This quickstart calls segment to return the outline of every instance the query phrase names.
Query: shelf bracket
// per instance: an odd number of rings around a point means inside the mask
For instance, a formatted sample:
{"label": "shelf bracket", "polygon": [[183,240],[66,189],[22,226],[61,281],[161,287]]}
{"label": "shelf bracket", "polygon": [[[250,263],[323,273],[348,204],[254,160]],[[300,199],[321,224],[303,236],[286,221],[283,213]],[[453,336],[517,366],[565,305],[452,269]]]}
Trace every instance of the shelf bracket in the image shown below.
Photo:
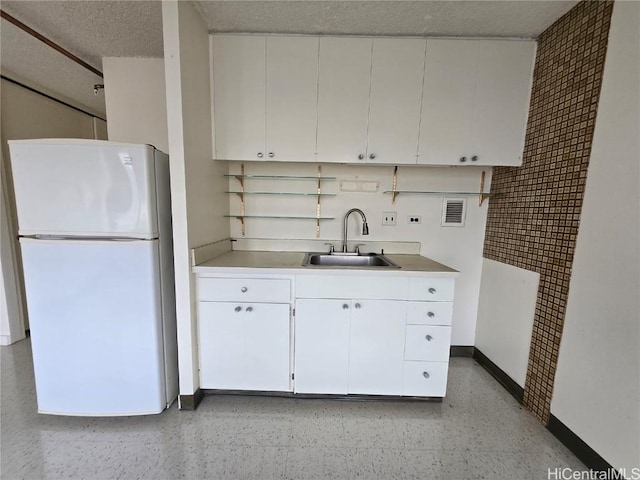
{"label": "shelf bracket", "polygon": [[395,204],[396,198],[398,194],[397,188],[397,184],[398,180],[397,177],[398,166],[395,166],[394,168],[392,186],[392,204]]}
{"label": "shelf bracket", "polygon": [[245,212],[244,183],[245,173],[244,164],[241,164],[241,175],[239,179],[240,187],[240,194],[239,194],[241,202],[241,213],[242,217],[240,218],[241,224],[241,232],[244,237],[246,232],[245,217]]}
{"label": "shelf bracket", "polygon": [[320,236],[320,217],[321,211],[320,207],[321,191],[321,186],[322,172],[321,167],[319,164],[317,174],[318,177],[317,182],[317,192],[316,215],[316,237],[319,238]]}
{"label": "shelf bracket", "polygon": [[485,200],[490,198],[491,194],[489,193],[485,193],[484,190],[485,177],[485,173],[484,169],[481,173],[480,184],[479,205],[480,206],[482,206]]}

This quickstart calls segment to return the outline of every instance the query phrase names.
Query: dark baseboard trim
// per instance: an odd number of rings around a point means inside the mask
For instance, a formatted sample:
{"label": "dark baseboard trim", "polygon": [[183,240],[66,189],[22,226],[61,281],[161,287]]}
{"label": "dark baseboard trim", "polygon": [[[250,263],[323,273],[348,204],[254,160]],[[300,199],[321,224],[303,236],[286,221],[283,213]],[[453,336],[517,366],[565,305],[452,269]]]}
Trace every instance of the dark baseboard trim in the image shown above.
{"label": "dark baseboard trim", "polygon": [[235,390],[204,389],[203,393],[207,395],[242,396],[257,396],[287,398],[316,399],[341,400],[350,401],[365,401],[378,400],[404,402],[415,402],[442,403],[442,397],[424,397],[404,396],[382,395],[347,394],[348,395],[336,394],[314,394],[286,392],[262,391]]}
{"label": "dark baseboard trim", "polygon": [[473,354],[473,358],[499,382],[520,404],[523,404],[524,389],[512,379],[501,369],[480,351],[475,347]]}
{"label": "dark baseboard trim", "polygon": [[547,429],[567,447],[580,460],[590,469],[596,471],[606,471],[610,472],[614,469],[610,464],[572,431],[552,414],[550,414],[549,421]]}
{"label": "dark baseboard trim", "polygon": [[199,389],[197,389],[195,393],[191,395],[179,395],[179,410],[188,410],[192,411],[196,409],[202,400],[204,396],[204,392]]}
{"label": "dark baseboard trim", "polygon": [[473,357],[475,348],[472,346],[450,346],[450,357]]}

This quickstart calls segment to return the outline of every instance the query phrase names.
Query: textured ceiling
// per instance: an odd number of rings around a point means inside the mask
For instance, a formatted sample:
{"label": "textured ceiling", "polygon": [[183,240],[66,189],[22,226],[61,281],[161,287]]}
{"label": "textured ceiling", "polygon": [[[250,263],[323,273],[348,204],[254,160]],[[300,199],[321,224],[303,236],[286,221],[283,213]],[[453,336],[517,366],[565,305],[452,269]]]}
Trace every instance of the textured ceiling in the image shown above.
{"label": "textured ceiling", "polygon": [[378,35],[447,36],[536,37],[556,20],[578,3],[577,0],[528,0],[506,1],[493,0],[437,1],[429,0],[407,1],[400,0],[390,1],[322,1],[312,0],[290,1],[261,1],[241,0],[210,1],[204,0],[196,3],[211,32],[233,32]]}
{"label": "textured ceiling", "polygon": [[[288,1],[272,0],[262,1],[242,0],[206,1],[195,2],[211,32],[221,32],[384,35],[527,37],[536,37],[556,20],[576,4],[577,0],[466,0],[368,1],[348,0],[338,1],[296,0]],[[72,0],[20,1],[2,0],[0,5],[3,10],[60,45],[86,62],[101,70],[103,56],[162,57],[163,50],[161,0],[127,0],[116,1],[98,0]],[[1,63],[2,73],[58,93],[104,116],[104,95],[93,96],[93,85],[102,80],[2,19],[0,25]]]}

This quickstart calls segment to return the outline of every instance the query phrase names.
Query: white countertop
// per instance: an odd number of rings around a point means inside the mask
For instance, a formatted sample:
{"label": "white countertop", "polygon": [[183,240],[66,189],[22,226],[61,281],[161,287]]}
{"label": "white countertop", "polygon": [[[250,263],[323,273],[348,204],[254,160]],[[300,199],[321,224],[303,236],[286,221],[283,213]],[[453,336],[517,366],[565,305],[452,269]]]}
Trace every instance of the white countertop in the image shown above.
{"label": "white countertop", "polygon": [[459,272],[453,269],[428,258],[419,255],[401,254],[386,254],[384,255],[402,268],[370,267],[330,267],[302,266],[305,252],[244,251],[230,251],[193,267],[193,272],[201,275],[212,274],[259,273],[272,274],[337,274],[368,274],[411,275],[427,273],[438,276],[457,276]]}

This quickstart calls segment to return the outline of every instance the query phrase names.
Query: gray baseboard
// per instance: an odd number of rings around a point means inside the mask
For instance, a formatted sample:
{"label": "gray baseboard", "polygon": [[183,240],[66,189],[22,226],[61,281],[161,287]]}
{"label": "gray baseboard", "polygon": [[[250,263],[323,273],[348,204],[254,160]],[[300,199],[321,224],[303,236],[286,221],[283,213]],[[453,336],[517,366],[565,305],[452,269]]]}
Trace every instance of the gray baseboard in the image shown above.
{"label": "gray baseboard", "polygon": [[178,405],[180,410],[187,410],[192,411],[196,410],[198,406],[204,397],[204,393],[198,388],[194,394],[188,395],[179,395],[179,401]]}
{"label": "gray baseboard", "polygon": [[480,351],[476,348],[474,348],[473,358],[495,378],[499,383],[503,385],[508,392],[521,404],[523,403],[524,389],[518,384],[501,369]]}
{"label": "gray baseboard", "polygon": [[450,346],[450,357],[473,357],[474,352],[475,348],[474,346]]}

